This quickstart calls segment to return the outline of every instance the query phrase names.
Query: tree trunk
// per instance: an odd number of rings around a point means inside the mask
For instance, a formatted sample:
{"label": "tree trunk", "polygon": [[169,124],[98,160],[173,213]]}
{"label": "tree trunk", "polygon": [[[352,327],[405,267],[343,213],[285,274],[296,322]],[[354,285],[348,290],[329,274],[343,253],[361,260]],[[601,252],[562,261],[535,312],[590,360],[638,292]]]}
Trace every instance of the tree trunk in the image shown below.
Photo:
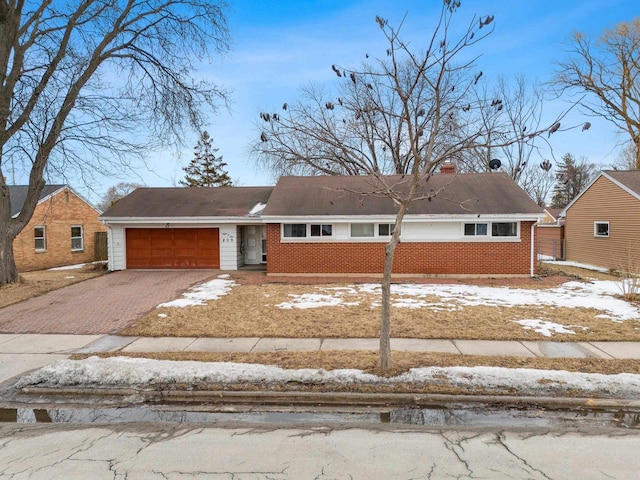
{"label": "tree trunk", "polygon": [[10,238],[5,229],[3,227],[0,231],[0,286],[12,283],[19,281],[20,277],[15,264],[13,249],[13,238]]}
{"label": "tree trunk", "polygon": [[396,247],[400,240],[401,228],[401,224],[408,205],[403,203],[400,207],[396,217],[396,224],[391,238],[389,242],[385,247],[385,259],[381,289],[382,290],[381,309],[380,339],[379,356],[379,365],[382,371],[389,370],[392,366],[390,339],[390,295],[392,270]]}
{"label": "tree trunk", "polygon": [[394,234],[389,242],[385,247],[385,259],[381,289],[382,289],[381,314],[379,357],[379,365],[382,370],[389,370],[392,366],[390,342],[390,297],[391,277],[395,251],[397,245],[400,238]]}

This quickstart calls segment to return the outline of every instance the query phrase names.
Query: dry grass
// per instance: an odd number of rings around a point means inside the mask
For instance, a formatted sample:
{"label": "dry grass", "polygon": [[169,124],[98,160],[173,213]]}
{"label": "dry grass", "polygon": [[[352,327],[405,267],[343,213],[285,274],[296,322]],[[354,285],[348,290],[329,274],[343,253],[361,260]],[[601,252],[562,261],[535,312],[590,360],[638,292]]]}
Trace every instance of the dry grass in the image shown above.
{"label": "dry grass", "polygon": [[[437,353],[407,352],[392,351],[393,369],[387,372],[381,372],[378,366],[379,355],[374,351],[315,351],[311,352],[231,353],[195,352],[135,353],[124,354],[120,352],[99,354],[103,358],[125,355],[129,357],[179,361],[226,362],[272,365],[288,369],[313,368],[329,370],[352,368],[379,375],[392,376],[406,372],[410,369],[424,367],[482,366],[512,368],[526,368],[544,370],[562,370],[574,372],[610,374],[627,373],[640,374],[640,360],[610,360],[591,358],[551,358],[500,356],[478,356]],[[83,359],[96,354],[76,354],[71,359]]]}
{"label": "dry grass", "polygon": [[47,270],[27,272],[21,274],[21,281],[15,284],[0,286],[0,308],[32,298],[57,289],[101,275],[106,272],[104,265],[88,265],[78,269],[57,271]]}
{"label": "dry grass", "polygon": [[[143,336],[248,337],[331,338],[356,338],[377,337],[379,333],[379,307],[379,296],[374,294],[345,294],[342,298],[346,304],[359,301],[359,305],[346,305],[308,309],[282,309],[275,306],[291,300],[290,294],[319,293],[333,293],[347,284],[313,285],[263,283],[235,286],[232,293],[204,306],[185,308],[162,308],[154,310],[120,333],[124,335]],[[510,340],[536,340],[545,339],[538,333],[525,329],[513,320],[540,318],[550,319],[574,331],[576,335],[555,335],[553,341],[589,341],[640,340],[640,321],[615,322],[597,317],[602,311],[584,308],[551,307],[546,305],[508,307],[490,306],[466,306],[462,309],[448,310],[393,308],[391,335],[398,338]],[[522,279],[519,288],[544,289],[556,286],[564,277],[556,282],[537,283]],[[428,302],[441,303],[441,299],[434,297],[420,298]]]}

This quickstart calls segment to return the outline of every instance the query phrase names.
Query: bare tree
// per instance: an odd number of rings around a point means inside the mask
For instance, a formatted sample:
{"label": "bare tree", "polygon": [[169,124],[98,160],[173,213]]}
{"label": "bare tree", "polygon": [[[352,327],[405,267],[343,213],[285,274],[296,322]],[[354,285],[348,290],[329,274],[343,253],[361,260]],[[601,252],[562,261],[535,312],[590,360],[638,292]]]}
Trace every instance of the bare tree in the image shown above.
{"label": "bare tree", "polygon": [[586,97],[582,104],[587,113],[604,118],[621,131],[627,133],[635,148],[635,170],[640,168],[640,17],[631,21],[619,23],[612,28],[605,30],[602,36],[595,42],[582,33],[573,33],[569,58],[558,63],[558,71],[553,82],[563,91],[585,93]]}
{"label": "bare tree", "polygon": [[[396,207],[395,228],[386,247],[382,286],[380,349],[380,365],[384,370],[391,367],[390,342],[390,291],[393,260],[400,237],[403,218],[412,202],[437,195],[424,186],[442,162],[462,156],[467,150],[487,148],[486,130],[478,115],[479,107],[471,98],[470,91],[483,75],[464,52],[491,33],[494,16],[474,17],[460,37],[452,38],[452,23],[461,2],[445,0],[433,33],[422,51],[414,51],[400,36],[401,27],[396,29],[379,17],[375,18],[388,43],[385,55],[377,58],[371,57],[358,69],[348,69],[333,65],[339,84],[337,98],[316,87],[308,87],[297,102],[283,104],[281,112],[261,114],[261,136],[253,147],[259,162],[277,173],[347,175],[367,174],[374,177],[370,191],[357,193],[389,197]],[[403,181],[394,185],[386,174],[404,173]],[[496,142],[497,146],[506,145],[519,139],[505,137]],[[455,128],[464,127],[465,135],[455,134]],[[531,133],[531,139],[550,128]]]}
{"label": "bare tree", "polygon": [[629,142],[624,147],[619,153],[615,161],[611,167],[617,170],[637,170],[638,168],[636,161],[637,158],[636,147],[633,143]]}
{"label": "bare tree", "polygon": [[73,170],[81,177],[89,179],[93,169],[127,168],[131,158],[148,148],[174,141],[186,126],[200,128],[204,106],[213,106],[226,94],[217,87],[193,78],[194,62],[208,58],[212,50],[221,51],[227,48],[228,40],[222,4],[206,0],[140,0],[136,1],[104,0],[72,0],[68,2],[0,0],[0,162],[0,169],[17,162],[30,173],[28,196],[19,215],[11,219],[10,198],[3,171],[0,171],[0,285],[16,281],[18,277],[13,254],[13,240],[27,224],[32,215],[47,175],[64,175]]}
{"label": "bare tree", "polygon": [[[511,80],[503,76],[498,77],[495,86],[489,90],[486,82],[479,82],[475,94],[484,131],[487,135],[483,147],[475,151],[467,150],[460,163],[463,171],[477,172],[490,171],[489,162],[493,159],[500,160],[502,169],[524,189],[538,203],[543,202],[553,183],[553,176],[540,167],[541,142],[546,144],[546,138],[535,134],[541,127],[544,99],[544,92],[540,86],[529,81],[522,74]],[[505,139],[517,139],[513,142],[504,142]],[[533,136],[528,135],[534,131]]]}
{"label": "bare tree", "polygon": [[97,206],[100,211],[105,211],[119,200],[138,188],[143,187],[141,184],[130,182],[119,182],[119,183],[109,188],[100,201]]}

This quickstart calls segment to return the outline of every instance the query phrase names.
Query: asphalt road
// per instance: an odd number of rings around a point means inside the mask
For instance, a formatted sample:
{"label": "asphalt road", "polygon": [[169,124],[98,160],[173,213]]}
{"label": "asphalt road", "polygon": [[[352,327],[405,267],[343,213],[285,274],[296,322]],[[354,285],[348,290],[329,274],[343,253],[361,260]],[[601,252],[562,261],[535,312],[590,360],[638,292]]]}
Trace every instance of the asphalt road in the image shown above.
{"label": "asphalt road", "polygon": [[95,425],[0,424],[0,479],[64,479],[179,480],[183,479],[240,480],[453,479],[555,479],[635,479],[640,477],[640,458],[637,454],[640,437],[639,431],[617,429],[608,431],[574,432],[558,430],[530,430],[434,429],[392,426],[362,427],[330,427],[326,426],[277,428],[271,426],[153,423]]}

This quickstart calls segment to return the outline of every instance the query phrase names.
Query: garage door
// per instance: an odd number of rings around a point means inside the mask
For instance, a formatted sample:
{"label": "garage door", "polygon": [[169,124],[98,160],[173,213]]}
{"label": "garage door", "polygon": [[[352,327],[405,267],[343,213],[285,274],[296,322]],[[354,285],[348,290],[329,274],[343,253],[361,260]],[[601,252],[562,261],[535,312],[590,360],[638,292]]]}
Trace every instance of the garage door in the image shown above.
{"label": "garage door", "polygon": [[216,269],[220,268],[219,243],[219,229],[215,228],[201,229],[174,229],[163,228],[159,229],[126,229],[126,246],[127,268],[132,269],[163,268],[169,269],[194,268],[209,268]]}

